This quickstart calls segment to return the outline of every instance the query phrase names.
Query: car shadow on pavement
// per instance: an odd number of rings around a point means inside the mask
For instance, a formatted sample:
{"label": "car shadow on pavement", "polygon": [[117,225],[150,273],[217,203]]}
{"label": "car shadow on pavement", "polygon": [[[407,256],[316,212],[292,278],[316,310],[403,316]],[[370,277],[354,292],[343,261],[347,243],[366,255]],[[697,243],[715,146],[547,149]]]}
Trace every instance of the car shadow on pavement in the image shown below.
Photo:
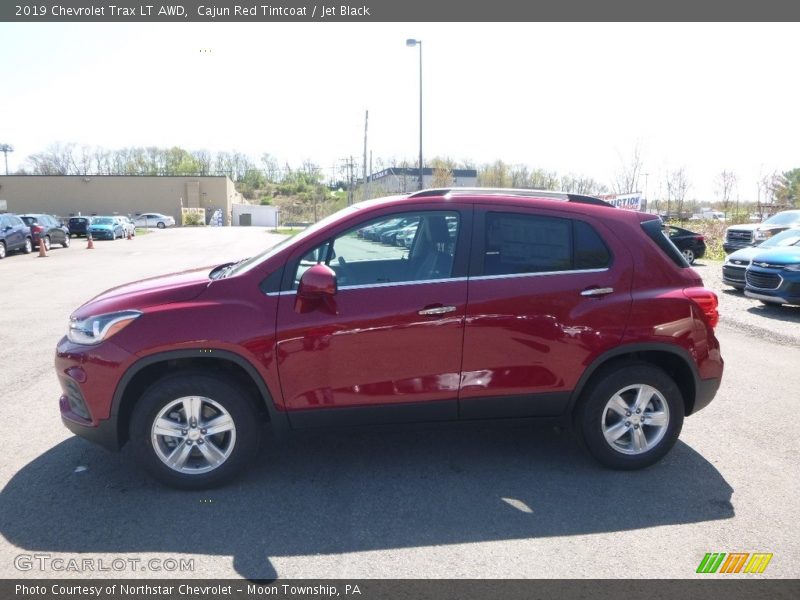
{"label": "car shadow on pavement", "polygon": [[224,488],[202,492],[181,492],[159,486],[136,470],[128,453],[112,454],[75,437],[64,441],[21,469],[0,493],[0,534],[23,551],[59,553],[168,553],[233,557],[234,570],[247,579],[277,578],[271,557],[308,556],[399,548],[602,533],[733,518],[732,489],[715,467],[681,441],[662,462],[644,471],[620,472],[601,469],[582,453],[568,433],[540,426],[469,425],[465,426],[409,426],[387,430],[323,432],[291,435],[280,441],[269,436],[262,449],[259,463],[240,479]]}
{"label": "car shadow on pavement", "polygon": [[780,305],[781,306],[765,305],[760,303],[747,309],[749,313],[769,318],[775,320],[789,323],[800,324],[800,306]]}

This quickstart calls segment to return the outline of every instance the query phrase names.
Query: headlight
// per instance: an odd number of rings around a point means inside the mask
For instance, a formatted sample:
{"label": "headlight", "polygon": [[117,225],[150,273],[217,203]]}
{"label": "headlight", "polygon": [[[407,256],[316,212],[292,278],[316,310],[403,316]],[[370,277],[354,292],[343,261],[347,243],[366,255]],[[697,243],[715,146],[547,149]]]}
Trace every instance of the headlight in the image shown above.
{"label": "headlight", "polygon": [[773,232],[769,230],[756,230],[754,239],[762,241],[767,239],[771,237],[773,234]]}
{"label": "headlight", "polygon": [[130,310],[99,315],[80,320],[71,320],[67,336],[72,343],[87,345],[96,345],[107,339],[127,326],[142,314],[140,311]]}

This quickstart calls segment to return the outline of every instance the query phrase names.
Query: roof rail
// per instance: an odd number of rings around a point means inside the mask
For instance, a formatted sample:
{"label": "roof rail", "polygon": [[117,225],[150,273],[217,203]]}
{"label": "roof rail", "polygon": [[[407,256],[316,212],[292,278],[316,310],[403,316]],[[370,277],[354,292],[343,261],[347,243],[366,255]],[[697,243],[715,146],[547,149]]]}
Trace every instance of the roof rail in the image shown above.
{"label": "roof rail", "polygon": [[454,187],[452,188],[435,188],[422,190],[411,194],[407,198],[415,198],[463,194],[503,195],[554,199],[563,201],[612,207],[613,205],[601,199],[591,196],[560,191],[527,189],[477,187]]}

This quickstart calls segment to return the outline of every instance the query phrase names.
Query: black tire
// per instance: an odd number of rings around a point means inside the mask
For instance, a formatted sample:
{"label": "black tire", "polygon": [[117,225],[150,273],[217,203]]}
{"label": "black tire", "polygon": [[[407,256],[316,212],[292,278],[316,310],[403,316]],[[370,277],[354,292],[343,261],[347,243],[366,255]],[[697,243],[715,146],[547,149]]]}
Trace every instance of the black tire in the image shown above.
{"label": "black tire", "polygon": [[29,254],[32,252],[33,248],[32,240],[30,237],[26,237],[26,239],[23,247],[23,251],[25,254]]}
{"label": "black tire", "polygon": [[112,234],[111,241],[115,241],[116,239],[116,232],[114,231],[112,231]]}
{"label": "black tire", "polygon": [[[627,362],[617,364],[596,374],[582,395],[576,414],[578,431],[587,450],[602,465],[613,469],[632,470],[644,468],[661,460],[675,444],[681,431],[685,411],[683,397],[675,382],[662,370],[647,363],[637,362]],[[637,390],[631,386],[648,386],[655,389],[658,395],[653,394],[639,416],[633,409],[628,417],[619,414],[610,407],[612,399],[622,391],[621,397],[626,403],[634,398]],[[666,414],[666,425],[658,428],[652,424],[634,425],[642,416],[651,415],[650,419]],[[652,448],[641,450],[634,448],[634,433],[639,440],[643,438],[648,442],[653,441]],[[615,442],[607,441],[604,427],[610,430],[625,431]],[[657,411],[661,404],[667,405],[668,410]]]}
{"label": "black tire", "polygon": [[157,228],[162,229],[166,228],[165,227],[165,223],[159,221],[157,224]]}
{"label": "black tire", "polygon": [[4,259],[5,258],[7,253],[6,246],[5,242],[0,241],[0,259]]}
{"label": "black tire", "polygon": [[[42,239],[44,239],[44,247],[46,251],[50,251],[51,247],[51,241],[50,236],[46,236]],[[41,244],[41,239],[40,242]]]}
{"label": "black tire", "polygon": [[[260,443],[261,425],[254,403],[234,382],[192,371],[185,371],[168,376],[156,382],[144,392],[136,404],[132,413],[129,430],[134,454],[139,464],[154,478],[169,486],[182,489],[203,489],[221,485],[238,474],[256,455]],[[209,418],[221,415],[204,401],[209,400],[226,411],[233,423],[233,431],[212,436],[200,437],[205,440],[215,440],[213,447],[224,452],[230,447],[230,452],[219,465],[211,467],[200,452],[202,442],[196,441],[187,462],[189,467],[192,460],[201,467],[206,463],[207,472],[183,472],[167,465],[161,457],[174,448],[191,445],[191,434],[199,435],[201,423],[192,429],[189,423],[185,430],[190,433],[182,440],[161,436],[154,441],[153,425],[159,414],[170,406],[182,406],[179,399],[189,396],[204,398],[202,411],[210,411]],[[185,421],[186,413],[179,410],[167,414],[177,417],[177,422]],[[171,447],[167,442],[175,442]]]}
{"label": "black tire", "polygon": [[69,235],[67,235],[61,245],[62,245],[63,248],[68,248],[70,245],[71,240]]}

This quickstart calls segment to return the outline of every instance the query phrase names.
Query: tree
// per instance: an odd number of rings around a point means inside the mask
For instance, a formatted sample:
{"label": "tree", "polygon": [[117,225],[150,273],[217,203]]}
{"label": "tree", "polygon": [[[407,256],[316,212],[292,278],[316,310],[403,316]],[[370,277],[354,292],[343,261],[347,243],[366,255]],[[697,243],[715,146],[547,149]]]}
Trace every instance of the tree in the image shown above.
{"label": "tree", "polygon": [[736,185],[736,175],[731,171],[723,170],[718,176],[716,180],[716,190],[719,201],[726,218],[733,198],[733,192]]}
{"label": "tree", "polygon": [[608,193],[608,188],[604,185],[599,183],[590,177],[578,176],[569,173],[561,178],[559,188],[565,192],[578,194],[591,195],[596,195]]}
{"label": "tree", "polygon": [[641,150],[638,144],[636,144],[628,161],[623,160],[620,154],[621,168],[615,173],[612,185],[613,191],[617,194],[625,194],[639,191],[639,180],[642,170]]}
{"label": "tree", "polygon": [[671,172],[668,172],[667,179],[668,207],[671,200],[674,200],[674,211],[680,219],[682,216],[687,193],[689,188],[689,183],[684,169],[681,168]]}
{"label": "tree", "polygon": [[483,187],[506,188],[511,187],[511,178],[508,165],[501,160],[498,160],[491,164],[484,164],[478,169],[477,180],[478,185]]}
{"label": "tree", "polygon": [[796,168],[789,171],[784,172],[775,180],[774,191],[775,202],[786,207],[800,207],[800,168]]}
{"label": "tree", "polygon": [[267,152],[261,155],[261,162],[263,166],[265,176],[267,181],[273,183],[278,183],[280,176],[280,167],[277,159]]}
{"label": "tree", "polygon": [[433,175],[431,187],[436,188],[446,188],[452,186],[454,181],[453,168],[454,164],[452,160],[437,157],[432,160],[429,163],[433,171]]}

